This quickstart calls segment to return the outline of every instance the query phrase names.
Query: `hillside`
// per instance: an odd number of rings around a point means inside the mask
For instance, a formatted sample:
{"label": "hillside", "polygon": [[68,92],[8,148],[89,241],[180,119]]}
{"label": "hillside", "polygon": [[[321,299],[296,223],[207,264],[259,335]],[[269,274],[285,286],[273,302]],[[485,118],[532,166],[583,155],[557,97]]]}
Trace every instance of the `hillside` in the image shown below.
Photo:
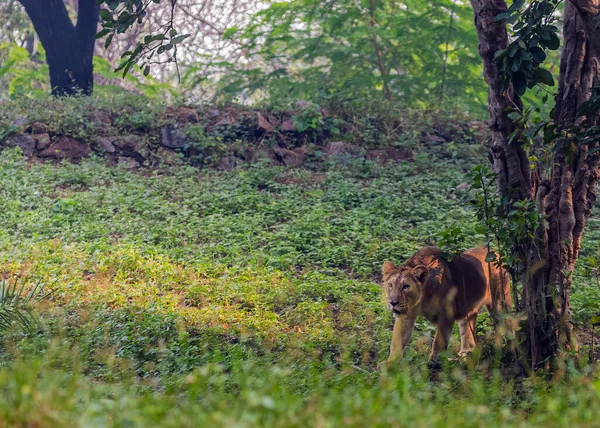
{"label": "hillside", "polygon": [[[232,106],[167,108],[133,97],[89,100],[6,101],[0,115],[0,136],[5,147],[0,154],[0,265],[5,278],[17,274],[27,282],[43,281],[54,294],[38,306],[44,327],[38,334],[9,334],[3,344],[0,390],[14,401],[0,400],[0,417],[13,425],[197,426],[204,424],[251,426],[375,426],[445,426],[518,424],[525,420],[533,425],[594,424],[600,388],[583,376],[549,386],[532,379],[532,387],[514,400],[518,383],[501,384],[502,369],[490,355],[473,356],[466,364],[455,359],[458,342],[456,333],[447,356],[445,378],[437,387],[428,381],[426,359],[433,327],[422,320],[402,366],[390,373],[379,373],[377,364],[386,358],[392,318],[380,300],[379,273],[383,260],[402,261],[424,244],[436,241],[444,229],[458,225],[464,248],[483,243],[469,200],[467,172],[478,163],[487,162],[482,123],[428,112],[375,110],[368,115],[351,110],[329,111],[314,105],[297,104],[288,111],[269,111]],[[596,216],[591,221],[573,291],[575,319],[586,334],[590,315],[600,310],[600,289],[590,271],[595,265],[600,232]],[[478,329],[481,340],[490,329],[484,317]],[[583,335],[582,356],[589,351],[589,336]],[[552,388],[547,394],[536,395],[537,388]]]}

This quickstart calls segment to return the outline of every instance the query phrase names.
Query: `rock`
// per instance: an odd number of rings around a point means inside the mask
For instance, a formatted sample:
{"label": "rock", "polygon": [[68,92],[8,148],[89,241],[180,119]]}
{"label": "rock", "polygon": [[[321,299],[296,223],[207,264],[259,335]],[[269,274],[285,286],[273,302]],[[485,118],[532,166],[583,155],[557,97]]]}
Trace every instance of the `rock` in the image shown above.
{"label": "rock", "polygon": [[260,130],[265,132],[269,132],[273,131],[274,127],[274,126],[270,124],[268,120],[259,112],[257,112],[258,128]]}
{"label": "rock", "polygon": [[133,135],[128,135],[121,137],[117,138],[112,141],[113,146],[118,148],[125,153],[133,155],[138,153],[142,149],[143,143],[139,136]]}
{"label": "rock", "polygon": [[456,190],[463,191],[468,191],[470,188],[470,184],[466,183],[460,183],[456,188]]}
{"label": "rock", "polygon": [[90,112],[90,117],[92,121],[102,125],[102,128],[105,129],[112,126],[112,119],[111,115],[107,112],[102,110],[92,110],[94,111]]}
{"label": "rock", "polygon": [[306,109],[310,107],[310,103],[304,100],[297,100],[295,104],[297,109],[300,111],[306,110]]}
{"label": "rock", "polygon": [[438,135],[434,134],[427,134],[426,137],[427,141],[431,143],[438,144],[445,143],[446,141],[446,139]]}
{"label": "rock", "polygon": [[34,154],[36,143],[35,139],[31,135],[25,134],[17,135],[10,137],[6,140],[6,147],[20,147],[22,151],[24,156],[31,156]]}
{"label": "rock", "polygon": [[275,161],[278,165],[280,161],[276,161],[276,157],[275,153],[271,150],[267,150],[264,146],[260,148],[253,148],[248,150],[246,154],[246,158],[253,162],[262,161],[269,161],[272,165]]}
{"label": "rock", "polygon": [[232,125],[236,122],[235,121],[232,116],[227,115],[218,121],[215,125],[216,126],[225,126]]}
{"label": "rock", "polygon": [[281,162],[286,166],[301,166],[304,162],[308,153],[308,150],[302,147],[291,150],[279,147],[275,147],[273,150],[277,159]]}
{"label": "rock", "polygon": [[36,148],[39,150],[43,150],[47,148],[51,143],[51,139],[49,134],[47,133],[41,133],[43,134],[35,135],[34,138],[36,142]]}
{"label": "rock", "polygon": [[173,149],[183,148],[186,143],[186,134],[173,124],[169,124],[162,127],[160,133],[160,143],[165,147]]}
{"label": "rock", "polygon": [[329,142],[325,147],[325,152],[328,157],[339,157],[337,158],[354,157],[358,158],[364,156],[364,151],[361,147],[341,142]]}
{"label": "rock", "polygon": [[39,152],[37,156],[44,158],[77,160],[88,156],[90,152],[90,147],[86,144],[66,136],[60,136],[55,142],[45,149]]}
{"label": "rock", "polygon": [[49,127],[46,125],[40,122],[35,122],[31,124],[26,128],[26,132],[33,134],[44,134],[49,132]]}
{"label": "rock", "polygon": [[405,149],[397,148],[388,148],[386,149],[372,150],[368,152],[366,157],[368,161],[369,160],[375,161],[381,163],[394,162],[398,162],[404,160],[412,159],[412,154],[409,150]]}
{"label": "rock", "polygon": [[198,115],[196,111],[190,108],[186,107],[180,107],[178,111],[178,115],[179,119],[183,122],[190,123],[198,123],[199,119]]}
{"label": "rock", "polygon": [[135,159],[130,157],[119,156],[117,159],[117,164],[122,167],[129,170],[136,169],[140,167],[140,163]]}
{"label": "rock", "polygon": [[297,131],[297,127],[295,125],[293,120],[292,119],[288,119],[284,121],[283,121],[281,125],[281,130],[285,132],[295,132]]}
{"label": "rock", "polygon": [[173,149],[169,149],[164,147],[159,147],[153,155],[154,160],[164,164],[170,165],[174,165],[181,164],[181,159],[178,155]]}
{"label": "rock", "polygon": [[114,144],[113,145],[113,140],[112,138],[104,137],[96,137],[92,139],[92,144],[96,147],[102,152],[107,153],[115,153],[117,150]]}
{"label": "rock", "polygon": [[242,160],[234,156],[226,156],[220,159],[219,168],[220,169],[224,171],[231,171],[237,167],[242,164]]}

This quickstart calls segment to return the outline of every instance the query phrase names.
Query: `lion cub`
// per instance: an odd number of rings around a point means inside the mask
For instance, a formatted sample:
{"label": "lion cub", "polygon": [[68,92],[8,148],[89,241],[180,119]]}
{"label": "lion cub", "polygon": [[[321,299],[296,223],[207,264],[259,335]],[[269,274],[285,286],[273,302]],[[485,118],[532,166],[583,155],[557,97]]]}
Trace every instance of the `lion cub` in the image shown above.
{"label": "lion cub", "polygon": [[[502,306],[502,301],[511,306],[510,287],[508,276],[504,274],[492,263],[485,262],[487,251],[483,248],[474,248],[452,258],[450,262],[443,258],[441,250],[434,247],[424,247],[401,266],[395,266],[391,261],[386,261],[383,266],[383,279],[389,306],[394,316],[394,327],[388,362],[402,356],[403,350],[410,341],[417,316],[421,315],[438,326],[430,355],[430,360],[447,347],[455,321],[459,324],[461,340],[460,354],[466,354],[475,348],[475,332],[478,313],[484,304],[490,312],[497,312]],[[492,292],[495,296],[496,308],[492,304]]]}

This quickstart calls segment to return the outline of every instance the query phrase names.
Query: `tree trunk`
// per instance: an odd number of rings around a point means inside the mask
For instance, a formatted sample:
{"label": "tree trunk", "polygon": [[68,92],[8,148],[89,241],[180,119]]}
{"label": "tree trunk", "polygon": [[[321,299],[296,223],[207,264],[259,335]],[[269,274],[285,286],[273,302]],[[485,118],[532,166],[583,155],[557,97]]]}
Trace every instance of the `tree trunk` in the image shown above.
{"label": "tree trunk", "polygon": [[[583,232],[589,216],[596,200],[596,186],[600,177],[598,153],[588,155],[590,149],[598,145],[598,141],[590,145],[579,145],[573,156],[569,156],[563,151],[559,152],[556,157],[546,205],[546,213],[548,217],[548,244],[550,265],[548,271],[548,280],[557,296],[556,303],[557,315],[560,321],[558,333],[561,344],[577,346],[572,335],[570,308],[570,292],[572,276],[579,253]],[[568,0],[565,5],[563,34],[564,35],[556,110],[556,121],[560,130],[578,124],[578,110],[582,103],[589,99],[593,83],[600,78],[600,30],[597,26],[598,0]]]}
{"label": "tree trunk", "polygon": [[20,0],[31,20],[46,53],[50,74],[50,81],[53,95],[58,96],[81,95],[91,95],[93,88],[93,71],[92,62],[95,37],[99,16],[99,9],[94,0],[79,0],[79,9],[76,26],[71,22],[63,0]]}
{"label": "tree trunk", "polygon": [[[570,286],[584,228],[596,198],[596,187],[599,177],[599,154],[588,156],[589,146],[579,146],[573,159],[562,151],[556,155],[550,180],[543,180],[540,170],[531,171],[526,152],[518,142],[508,143],[508,136],[516,129],[508,114],[512,108],[522,111],[522,104],[511,88],[503,91],[499,66],[494,60],[494,53],[509,46],[505,20],[496,21],[495,16],[508,10],[504,0],[472,0],[479,43],[479,51],[484,63],[484,75],[489,87],[489,119],[492,132],[492,158],[494,170],[497,174],[500,195],[508,206],[519,200],[527,200],[535,202],[539,214],[548,218],[526,244],[516,245],[509,251],[521,261],[518,272],[523,288],[522,306],[516,309],[525,311],[528,317],[526,331],[527,359],[532,368],[547,367],[561,347],[573,343],[570,320]],[[600,32],[592,20],[598,12],[598,0],[569,0],[565,7],[564,39],[556,111],[556,125],[563,129],[576,124],[578,107],[589,98],[593,82],[600,77]]]}

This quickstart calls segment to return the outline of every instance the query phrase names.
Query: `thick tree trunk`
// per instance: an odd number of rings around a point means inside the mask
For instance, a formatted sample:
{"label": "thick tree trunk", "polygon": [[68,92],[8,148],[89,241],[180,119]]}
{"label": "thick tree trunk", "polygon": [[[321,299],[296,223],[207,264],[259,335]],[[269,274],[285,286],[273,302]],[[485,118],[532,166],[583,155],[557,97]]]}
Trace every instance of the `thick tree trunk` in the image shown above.
{"label": "thick tree trunk", "polygon": [[88,95],[92,93],[93,87],[93,71],[92,62],[95,37],[99,16],[99,9],[94,0],[79,0],[79,6],[77,24],[73,25],[69,17],[63,0],[20,0],[33,23],[34,27],[45,50],[50,72],[50,81],[53,95],[57,96],[78,95]]}
{"label": "thick tree trunk", "polygon": [[[590,145],[580,145],[572,157],[562,152],[557,155],[550,185],[551,190],[546,200],[546,213],[548,217],[548,238],[549,260],[548,280],[557,296],[556,303],[557,315],[560,321],[559,327],[560,341],[568,346],[575,343],[571,333],[570,312],[570,292],[572,276],[579,253],[582,235],[592,208],[596,200],[596,186],[600,177],[598,154],[588,155],[590,149],[598,145],[598,141]],[[597,22],[600,2],[596,0],[574,0],[566,2],[564,16],[564,42],[561,57],[561,65],[556,110],[556,120],[559,128],[564,129],[577,124],[579,106],[590,98],[593,83],[600,78],[600,29]]]}
{"label": "thick tree trunk", "polygon": [[[509,45],[505,20],[496,21],[495,16],[507,10],[505,0],[472,0],[479,43],[479,51],[484,63],[484,75],[489,86],[489,115],[492,134],[492,157],[501,196],[509,206],[520,199],[534,201],[540,215],[547,215],[548,222],[537,230],[534,238],[524,245],[515,246],[509,250],[521,261],[518,274],[523,285],[523,300],[517,310],[524,310],[528,315],[526,334],[528,360],[532,368],[546,367],[556,356],[560,347],[572,343],[570,320],[570,288],[573,270],[578,256],[582,233],[595,200],[599,166],[598,153],[588,157],[589,146],[579,147],[574,159],[561,152],[555,157],[551,180],[543,180],[540,171],[530,172],[530,165],[524,150],[517,142],[508,143],[508,137],[516,127],[507,115],[511,109],[522,109],[522,104],[511,89],[503,90],[500,78],[500,67],[494,60],[494,54]],[[568,0],[565,7],[564,42],[556,110],[557,124],[562,129],[576,123],[578,107],[589,97],[594,79],[600,78],[600,32],[592,20],[597,13],[599,0]]]}

